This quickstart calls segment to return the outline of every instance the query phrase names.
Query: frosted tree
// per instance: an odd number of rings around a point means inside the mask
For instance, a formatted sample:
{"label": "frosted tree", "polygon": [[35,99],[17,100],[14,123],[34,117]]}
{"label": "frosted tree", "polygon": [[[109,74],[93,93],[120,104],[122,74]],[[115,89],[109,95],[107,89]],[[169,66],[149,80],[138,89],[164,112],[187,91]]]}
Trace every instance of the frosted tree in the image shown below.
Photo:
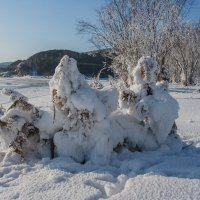
{"label": "frosted tree", "polygon": [[113,60],[112,67],[114,71],[122,81],[126,88],[130,85],[129,78],[130,71],[136,64],[140,57],[150,55],[151,57],[155,57],[160,66],[165,67],[167,59],[166,58],[172,47],[171,43],[169,41],[174,31],[173,27],[176,22],[185,9],[193,1],[187,0],[172,0],[168,1],[152,0],[110,0],[106,5],[101,7],[97,12],[98,20],[97,24],[92,24],[81,20],[78,25],[80,33],[85,33],[90,35],[90,41],[99,49],[105,48],[111,50],[109,55]]}
{"label": "frosted tree", "polygon": [[[173,46],[171,53],[171,59],[170,59],[172,62],[171,66],[175,66],[179,69],[170,69],[173,70],[178,70],[179,74],[176,75],[176,76],[181,74],[180,81],[185,85],[193,84],[198,73],[200,53],[200,49],[198,44],[200,40],[200,36],[198,33],[198,28],[191,24],[192,23],[181,22],[176,25],[176,31],[173,36],[171,40],[172,40]],[[175,74],[175,71],[171,73]]]}

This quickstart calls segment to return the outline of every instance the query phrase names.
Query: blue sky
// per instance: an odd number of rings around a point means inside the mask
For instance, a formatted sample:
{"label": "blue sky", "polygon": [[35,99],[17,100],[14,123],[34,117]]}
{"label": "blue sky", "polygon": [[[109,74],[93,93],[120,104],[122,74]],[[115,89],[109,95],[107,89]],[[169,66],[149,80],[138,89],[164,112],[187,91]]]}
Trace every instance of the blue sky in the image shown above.
{"label": "blue sky", "polygon": [[[99,7],[106,0],[0,0],[0,62],[9,61],[14,61],[18,59],[25,59],[37,52],[52,49],[68,49],[76,51],[85,51],[92,50],[92,44],[88,43],[87,39],[77,34],[76,25],[78,20],[83,19],[95,22],[96,17],[95,12],[95,8]],[[189,19],[196,20],[200,18],[200,1],[196,0],[189,14]]]}

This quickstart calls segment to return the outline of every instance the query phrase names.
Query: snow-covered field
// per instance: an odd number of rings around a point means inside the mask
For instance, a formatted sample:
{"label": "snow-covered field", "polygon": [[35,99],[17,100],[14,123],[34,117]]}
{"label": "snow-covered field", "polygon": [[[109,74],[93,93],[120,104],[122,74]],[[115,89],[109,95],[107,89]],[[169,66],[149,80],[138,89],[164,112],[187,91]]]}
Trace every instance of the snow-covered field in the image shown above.
{"label": "snow-covered field", "polygon": [[[89,162],[84,165],[80,164],[68,159],[60,157],[52,160],[45,159],[35,162],[26,162],[17,164],[13,164],[11,160],[5,164],[0,166],[0,200],[13,199],[21,199],[25,200],[34,199],[72,199],[76,200],[81,199],[131,199],[143,199],[147,200],[158,199],[178,199],[200,199],[200,98],[200,93],[197,91],[198,87],[184,87],[177,85],[170,85],[170,94],[178,100],[180,108],[178,121],[176,121],[178,128],[178,132],[184,142],[183,148],[181,152],[176,154],[167,154],[160,151],[130,153],[130,152],[124,151],[119,159],[114,161],[111,165],[105,166],[95,165]],[[0,88],[7,87],[12,87],[23,94],[29,97],[29,101],[35,105],[45,107],[49,105],[49,94],[48,79],[38,79],[29,78],[25,79],[0,79]],[[6,97],[0,95],[0,104],[6,108],[10,105]]]}

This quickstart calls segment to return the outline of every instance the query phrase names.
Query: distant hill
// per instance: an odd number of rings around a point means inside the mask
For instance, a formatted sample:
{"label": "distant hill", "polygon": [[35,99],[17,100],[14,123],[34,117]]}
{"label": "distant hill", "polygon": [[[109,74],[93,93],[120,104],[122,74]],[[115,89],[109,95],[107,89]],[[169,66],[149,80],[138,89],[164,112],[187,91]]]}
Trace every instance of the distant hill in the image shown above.
{"label": "distant hill", "polygon": [[[98,73],[102,68],[104,64],[105,60],[105,59],[101,54],[101,52],[97,51],[90,52],[84,53],[80,53],[68,50],[48,50],[50,51],[45,51],[37,53],[33,55],[26,60],[19,60],[12,63],[10,65],[3,69],[3,71],[9,71],[19,76],[28,75],[33,75],[46,76],[53,75],[55,70],[55,68],[58,64],[60,60],[64,55],[68,55],[73,58],[77,60],[77,64],[80,72],[86,76],[90,77],[98,74]],[[109,64],[112,60],[106,60]]]}
{"label": "distant hill", "polygon": [[0,63],[0,68],[3,68],[8,66],[13,62],[4,62]]}

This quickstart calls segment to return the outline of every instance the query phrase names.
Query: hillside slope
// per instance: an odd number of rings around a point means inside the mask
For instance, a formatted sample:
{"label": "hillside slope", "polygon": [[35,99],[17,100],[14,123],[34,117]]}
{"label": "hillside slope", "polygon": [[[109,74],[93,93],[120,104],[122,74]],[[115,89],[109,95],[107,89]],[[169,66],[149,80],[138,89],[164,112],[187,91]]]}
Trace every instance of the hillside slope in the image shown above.
{"label": "hillside slope", "polygon": [[3,62],[1,63],[0,64],[0,68],[2,68],[6,67],[12,63],[13,62]]}
{"label": "hillside slope", "polygon": [[[58,64],[60,60],[64,55],[68,55],[73,58],[77,60],[78,67],[80,72],[86,76],[92,77],[93,76],[98,74],[98,73],[103,67],[105,60],[105,58],[101,55],[99,51],[97,51],[86,53],[80,53],[68,50],[48,50],[50,51],[45,51],[37,53],[33,55],[26,60],[19,60],[11,64],[7,67],[1,70],[2,71],[11,71],[17,73],[15,74],[19,76],[28,75],[33,75],[46,76],[53,75],[55,68]],[[108,63],[110,62],[109,60]]]}

